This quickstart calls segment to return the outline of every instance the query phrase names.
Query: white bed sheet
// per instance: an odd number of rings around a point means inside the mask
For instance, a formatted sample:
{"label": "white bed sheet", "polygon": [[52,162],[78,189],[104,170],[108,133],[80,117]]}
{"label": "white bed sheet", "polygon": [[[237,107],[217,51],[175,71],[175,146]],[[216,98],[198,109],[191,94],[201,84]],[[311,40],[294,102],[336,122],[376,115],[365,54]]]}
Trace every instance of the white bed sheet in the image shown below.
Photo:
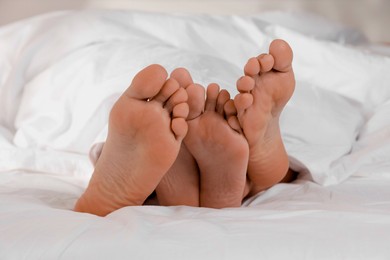
{"label": "white bed sheet", "polygon": [[74,178],[51,176],[44,174],[20,171],[2,173],[0,190],[1,194],[0,207],[0,255],[1,259],[211,259],[387,259],[390,254],[388,243],[390,236],[390,199],[389,180],[364,178],[352,178],[338,186],[324,187],[309,181],[298,181],[293,184],[279,184],[267,191],[252,198],[242,208],[217,210],[201,208],[144,206],[123,208],[103,218],[91,215],[74,213],[69,210],[82,190],[81,186]]}
{"label": "white bed sheet", "polygon": [[[87,11],[53,13],[0,28],[0,259],[150,259],[155,256],[164,259],[389,259],[388,242],[390,238],[390,142],[390,87],[390,61],[388,57],[370,52],[358,32],[328,24],[326,31],[318,33],[319,21],[312,17],[295,17],[278,14],[254,17],[189,15],[159,15],[139,12]],[[294,65],[298,87],[281,120],[283,134],[293,167],[301,172],[300,179],[292,184],[280,184],[249,199],[241,208],[220,210],[184,207],[125,207],[104,218],[74,212],[70,210],[86,186],[92,170],[87,154],[92,143],[105,140],[107,116],[112,104],[138,70],[151,63],[161,63],[169,70],[179,66],[188,67],[196,81],[205,84],[215,81],[233,93],[235,81],[242,73],[242,66],[248,58],[266,50],[272,38],[284,38],[292,45],[295,54]]]}

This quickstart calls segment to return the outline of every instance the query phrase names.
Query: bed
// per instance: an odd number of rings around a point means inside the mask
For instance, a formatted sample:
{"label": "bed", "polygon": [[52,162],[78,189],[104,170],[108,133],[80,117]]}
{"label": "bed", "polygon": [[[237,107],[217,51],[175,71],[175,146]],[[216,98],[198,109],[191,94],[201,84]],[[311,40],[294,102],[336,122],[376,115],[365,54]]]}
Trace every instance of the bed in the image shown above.
{"label": "bed", "polygon": [[[390,47],[371,44],[360,31],[328,22],[314,16],[282,12],[270,12],[254,15],[163,14],[140,11],[86,10],[49,13],[0,27],[0,259],[336,259],[390,259]],[[93,169],[88,157],[90,146],[106,139],[108,114],[113,103],[140,69],[152,63],[162,64],[169,71],[181,66],[188,68],[196,82],[205,85],[214,81],[235,94],[235,81],[242,73],[242,68],[248,58],[266,51],[270,41],[276,38],[286,39],[293,48],[297,87],[281,118],[282,133],[293,169],[299,172],[298,179],[291,183],[277,185],[246,200],[241,208],[213,209],[181,206],[167,207],[153,206],[125,207],[104,217],[73,212],[72,208],[87,185]]]}

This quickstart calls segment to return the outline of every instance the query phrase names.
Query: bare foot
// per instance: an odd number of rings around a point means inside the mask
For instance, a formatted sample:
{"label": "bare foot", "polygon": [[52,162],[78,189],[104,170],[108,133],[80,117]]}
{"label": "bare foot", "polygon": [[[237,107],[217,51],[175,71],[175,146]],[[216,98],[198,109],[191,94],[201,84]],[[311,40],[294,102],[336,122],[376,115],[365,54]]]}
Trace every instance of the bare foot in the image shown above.
{"label": "bare foot", "polygon": [[225,90],[219,91],[219,86],[215,84],[211,84],[207,90],[207,97],[206,102],[204,96],[204,89],[201,85],[191,84],[187,89],[190,110],[187,122],[189,129],[184,142],[190,152],[194,157],[198,165],[200,172],[200,206],[205,207],[219,208],[240,206],[244,195],[246,180],[246,173],[249,151],[247,142],[243,135],[232,129],[224,117],[224,107],[230,99],[229,93]]}
{"label": "bare foot", "polygon": [[[199,170],[196,162],[194,158],[190,153],[184,143],[182,143],[177,159],[156,188],[156,192],[159,204],[163,206],[169,206],[182,205],[198,207],[199,205]],[[171,78],[175,79],[179,84],[181,88],[185,89],[193,83],[193,81],[188,71],[182,68],[177,68],[171,74]],[[192,103],[194,100],[191,100]]]}
{"label": "bare foot", "polygon": [[269,54],[263,54],[255,58],[250,58],[244,69],[246,75],[238,80],[237,84],[237,88],[240,93],[235,97],[234,102],[238,112],[238,119],[248,142],[250,151],[248,169],[248,175],[253,184],[252,193],[266,189],[279,182],[285,177],[289,170],[289,166],[288,157],[281,136],[279,124],[279,117],[284,107],[294,92],[295,82],[292,66],[293,53],[289,45],[284,40],[275,40],[270,44]]}
{"label": "bare foot", "polygon": [[104,216],[115,210],[125,206],[142,205],[148,196],[154,191],[158,184],[177,158],[182,141],[188,130],[188,126],[185,120],[188,114],[187,94],[185,90],[181,88],[176,80],[167,78],[167,72],[160,65],[151,65],[139,72],[134,78],[129,88],[125,91],[112,108],[110,115],[108,136],[88,187],[75,206],[75,211],[92,213],[97,215]]}

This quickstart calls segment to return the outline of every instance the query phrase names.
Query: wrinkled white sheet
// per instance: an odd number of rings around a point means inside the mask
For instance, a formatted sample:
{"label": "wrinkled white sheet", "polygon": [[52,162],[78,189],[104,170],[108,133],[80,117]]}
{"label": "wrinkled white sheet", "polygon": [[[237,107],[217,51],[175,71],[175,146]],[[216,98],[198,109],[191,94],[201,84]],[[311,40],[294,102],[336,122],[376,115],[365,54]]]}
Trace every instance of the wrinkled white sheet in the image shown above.
{"label": "wrinkled white sheet", "polygon": [[389,179],[353,178],[338,186],[325,187],[306,181],[299,181],[293,184],[280,184],[253,198],[243,208],[217,210],[201,208],[179,207],[162,207],[148,206],[123,208],[103,218],[85,214],[77,214],[69,210],[82,189],[75,178],[57,177],[44,174],[19,171],[2,173],[0,189],[0,259],[208,259],[387,259],[390,254],[388,243],[390,236],[390,200]]}
{"label": "wrinkled white sheet", "polygon": [[[390,58],[372,53],[359,32],[326,23],[311,16],[303,17],[277,13],[248,17],[230,16],[160,15],[138,12],[100,11],[55,13],[20,22],[0,29],[0,259],[124,259],[149,259],[155,257],[169,259],[389,259],[388,243],[390,236],[390,142],[390,72]],[[235,81],[242,73],[242,68],[248,58],[265,51],[272,38],[285,38],[293,48],[297,85],[296,92],[286,108],[281,119],[284,140],[294,168],[302,173],[299,180],[292,184],[280,184],[248,200],[242,208],[218,210],[184,207],[129,207],[116,211],[105,218],[75,213],[70,210],[88,182],[92,169],[87,154],[92,144],[105,139],[108,113],[113,103],[138,70],[151,63],[160,63],[169,71],[180,66],[188,68],[197,82],[204,84],[216,82],[234,94]]]}

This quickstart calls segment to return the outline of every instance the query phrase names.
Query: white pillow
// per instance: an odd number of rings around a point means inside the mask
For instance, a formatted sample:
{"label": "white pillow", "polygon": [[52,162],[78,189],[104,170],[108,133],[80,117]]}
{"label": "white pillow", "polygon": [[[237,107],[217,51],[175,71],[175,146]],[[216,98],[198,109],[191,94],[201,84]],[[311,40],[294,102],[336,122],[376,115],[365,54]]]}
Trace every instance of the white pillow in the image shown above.
{"label": "white pillow", "polygon": [[287,150],[292,162],[291,167],[296,170],[310,173],[310,178],[316,182],[324,185],[328,185],[338,183],[348,177],[344,173],[336,174],[330,171],[334,164],[343,156],[349,153],[363,123],[364,119],[363,108],[355,101],[346,98],[336,93],[319,88],[305,82],[298,81],[294,95],[282,113],[281,120],[281,128],[282,134]]}
{"label": "white pillow", "polygon": [[332,168],[332,174],[337,174],[341,172],[347,173],[349,175],[374,178],[385,178],[390,179],[390,109],[390,100],[389,100],[378,107],[374,113],[362,128],[357,141],[353,146],[352,152],[346,156],[340,159],[340,162]]}
{"label": "white pillow", "polygon": [[276,24],[303,34],[313,38],[342,43],[348,43],[356,45],[361,44],[366,44],[368,41],[365,35],[360,31],[342,24],[337,23],[326,18],[313,13],[298,11],[267,11],[252,17],[258,21],[265,21],[271,24]]}

